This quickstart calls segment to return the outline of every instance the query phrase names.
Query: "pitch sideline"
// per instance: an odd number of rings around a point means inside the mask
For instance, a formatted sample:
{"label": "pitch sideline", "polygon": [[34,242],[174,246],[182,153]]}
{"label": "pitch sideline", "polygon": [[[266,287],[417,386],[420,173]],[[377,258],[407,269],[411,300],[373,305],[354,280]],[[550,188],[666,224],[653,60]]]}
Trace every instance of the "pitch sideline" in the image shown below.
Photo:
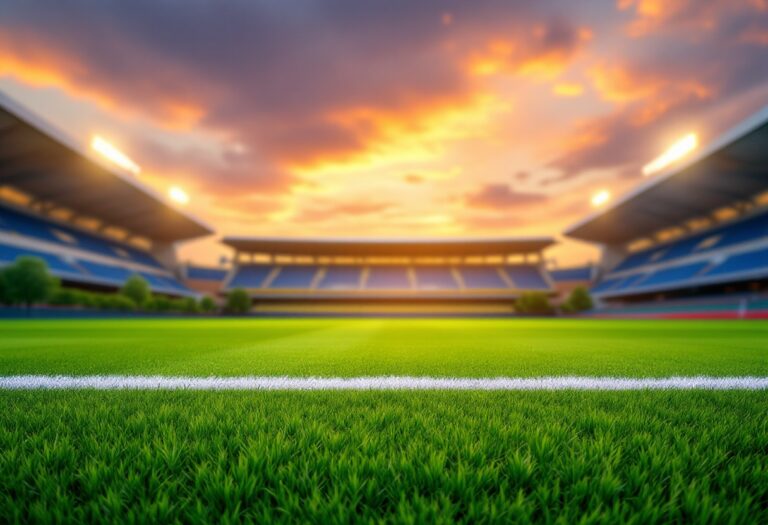
{"label": "pitch sideline", "polygon": [[84,389],[107,390],[196,390],[201,391],[250,390],[260,391],[271,390],[300,391],[335,390],[439,390],[490,391],[546,391],[569,390],[596,391],[670,390],[768,390],[768,377],[746,376],[717,377],[711,376],[678,376],[655,378],[569,376],[472,378],[452,377],[372,376],[362,377],[296,377],[282,376],[208,377],[113,375],[72,376],[68,375],[15,375],[11,376],[0,376],[0,390],[71,390]]}

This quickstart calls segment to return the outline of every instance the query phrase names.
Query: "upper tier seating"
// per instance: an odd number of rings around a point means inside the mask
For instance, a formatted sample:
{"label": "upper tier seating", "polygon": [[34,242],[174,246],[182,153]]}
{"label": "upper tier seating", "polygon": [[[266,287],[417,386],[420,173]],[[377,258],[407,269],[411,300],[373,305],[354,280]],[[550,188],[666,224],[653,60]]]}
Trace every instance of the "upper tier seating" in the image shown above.
{"label": "upper tier seating", "polygon": [[[763,213],[750,218],[694,235],[684,239],[630,255],[592,289],[597,294],[618,295],[672,290],[690,286],[723,283],[736,280],[768,277],[768,248],[739,249],[739,245],[748,242],[768,241],[768,213]],[[702,255],[686,263],[676,262],[683,257],[694,257]],[[629,269],[638,269],[632,272],[625,272]],[[728,247],[728,252],[722,253]]]}
{"label": "upper tier seating", "polygon": [[414,270],[416,278],[417,288],[425,290],[454,290],[459,288],[459,284],[456,281],[451,268],[446,266],[415,266]]}
{"label": "upper tier seating", "polygon": [[276,276],[269,285],[269,288],[276,289],[306,289],[310,287],[319,267],[312,265],[296,265],[294,266],[282,266]]}
{"label": "upper tier seating", "polygon": [[327,290],[340,289],[359,289],[360,286],[363,268],[359,266],[343,266],[329,266],[318,285],[318,288]]}
{"label": "upper tier seating", "polygon": [[149,254],[127,244],[105,238],[49,220],[18,211],[10,208],[0,207],[0,231],[14,233],[20,235],[109,257],[116,258],[157,268],[161,268],[160,264]]}
{"label": "upper tier seating", "polygon": [[616,272],[623,271],[653,263],[662,263],[693,254],[712,252],[727,247],[768,237],[768,211],[749,218],[702,232],[686,238],[671,242],[634,253],[627,258],[612,271]]}
{"label": "upper tier seating", "polygon": [[465,287],[469,289],[498,289],[509,288],[508,283],[500,276],[498,267],[492,266],[466,266],[459,268]]}

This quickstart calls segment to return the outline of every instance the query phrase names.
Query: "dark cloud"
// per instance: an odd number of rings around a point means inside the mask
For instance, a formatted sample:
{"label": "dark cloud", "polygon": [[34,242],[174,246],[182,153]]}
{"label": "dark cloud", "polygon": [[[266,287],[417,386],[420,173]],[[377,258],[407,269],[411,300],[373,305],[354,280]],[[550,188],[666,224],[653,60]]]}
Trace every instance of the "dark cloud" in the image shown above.
{"label": "dark cloud", "polygon": [[[563,147],[563,152],[547,164],[561,173],[549,182],[576,177],[590,169],[618,169],[623,176],[632,172],[640,177],[640,166],[660,152],[659,135],[676,130],[680,132],[688,131],[693,124],[698,124],[702,135],[713,135],[734,123],[734,115],[712,117],[728,101],[735,99],[768,83],[768,54],[765,47],[744,35],[758,24],[768,27],[768,10],[749,8],[750,3],[714,2],[705,9],[713,24],[680,25],[676,31],[658,35],[652,42],[646,37],[634,56],[618,58],[595,68],[592,77],[596,90],[615,106],[609,113],[590,118],[577,124]],[[661,31],[699,3],[682,2],[673,15],[655,21],[647,30]],[[768,99],[763,99],[750,109],[755,110]]]}
{"label": "dark cloud", "polygon": [[[119,2],[100,0],[40,0],[33,2],[17,0],[0,5],[0,48],[32,67],[62,70],[69,88],[106,101],[116,108],[140,112],[183,126],[197,123],[231,134],[234,139],[249,145],[255,155],[281,162],[304,162],[316,157],[356,152],[377,132],[375,122],[367,129],[341,124],[336,115],[351,108],[373,108],[385,112],[403,112],[411,119],[414,111],[442,100],[447,106],[468,98],[473,88],[463,60],[492,39],[507,39],[516,45],[512,66],[554,56],[567,58],[582,44],[576,23],[552,16],[559,10],[525,2],[488,1],[480,4],[445,0],[366,2],[346,0],[278,2],[138,0]],[[443,24],[445,12],[451,12],[451,24]]]}
{"label": "dark cloud", "polygon": [[496,210],[500,210],[523,207],[530,205],[539,205],[547,200],[547,196],[542,194],[522,192],[518,192],[514,190],[507,184],[501,183],[495,184],[487,184],[481,187],[478,191],[465,194],[464,201],[470,207]]}

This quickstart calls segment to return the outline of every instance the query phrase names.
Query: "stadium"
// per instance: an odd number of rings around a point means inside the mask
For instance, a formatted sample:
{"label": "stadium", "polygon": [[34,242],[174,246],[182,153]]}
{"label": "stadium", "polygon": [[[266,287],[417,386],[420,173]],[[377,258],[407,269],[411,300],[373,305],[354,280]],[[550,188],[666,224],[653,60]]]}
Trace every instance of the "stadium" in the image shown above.
{"label": "stadium", "polygon": [[[132,18],[143,9],[79,3],[67,7],[90,23],[86,32],[56,6],[13,19],[20,29],[31,19],[55,22],[31,40],[13,32],[0,16],[0,442],[0,523],[768,523],[768,120],[765,91],[750,90],[738,112],[706,80],[682,81],[670,69],[648,84],[630,68],[608,68],[591,53],[604,36],[563,16],[539,19],[535,9],[495,15],[495,7],[441,5],[438,10],[388,3],[387,12],[348,4],[340,14],[327,7],[197,6],[153,11],[157,19]],[[619,1],[618,15],[641,17],[611,34],[662,57],[645,36],[672,23],[671,39],[695,26],[707,36],[718,24],[681,6],[668,20],[662,8]],[[639,170],[655,143],[642,137],[688,126],[693,114],[707,116],[705,142],[692,132]],[[749,32],[718,45],[763,46],[766,36],[742,20]],[[69,55],[67,49],[93,32],[101,39]],[[102,137],[124,136],[132,158]],[[655,125],[668,111],[679,118],[667,130]],[[558,258],[576,245],[592,256]],[[434,67],[447,56],[460,64],[456,70]],[[760,79],[760,59],[743,78]],[[9,20],[27,8],[0,8]],[[109,132],[83,139],[98,124]],[[513,78],[527,87],[508,92]],[[402,75],[392,93],[387,78]],[[608,15],[586,9],[595,22]],[[337,205],[336,192],[354,200]],[[68,34],[54,44],[42,37]]]}

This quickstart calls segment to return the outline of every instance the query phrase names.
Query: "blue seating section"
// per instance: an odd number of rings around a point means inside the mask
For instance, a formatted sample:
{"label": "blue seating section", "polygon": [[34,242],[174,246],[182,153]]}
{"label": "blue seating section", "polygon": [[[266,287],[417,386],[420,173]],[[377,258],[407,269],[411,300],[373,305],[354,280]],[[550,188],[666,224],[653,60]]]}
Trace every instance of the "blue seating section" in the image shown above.
{"label": "blue seating section", "polygon": [[188,266],[187,268],[186,275],[188,279],[196,280],[213,281],[221,282],[226,278],[227,270],[216,268],[211,268],[195,266]]}
{"label": "blue seating section", "polygon": [[450,267],[442,266],[416,266],[414,270],[416,277],[417,288],[427,290],[432,289],[442,290],[440,289],[454,290],[460,288],[455,278]]}
{"label": "blue seating section", "polygon": [[366,289],[410,289],[411,285],[408,276],[408,271],[407,267],[401,266],[372,266],[370,269],[366,285]]}
{"label": "blue seating section", "polygon": [[305,289],[310,287],[319,267],[312,265],[296,265],[294,266],[283,266],[273,281],[270,283],[269,288],[276,289]]}
{"label": "blue seating section", "polygon": [[558,282],[588,281],[592,279],[592,272],[593,268],[589,266],[566,268],[554,270],[550,270],[549,273],[553,281]]}
{"label": "blue seating section", "polygon": [[615,272],[627,270],[651,263],[661,263],[697,253],[705,253],[722,248],[756,240],[768,236],[768,211],[761,214],[733,223],[699,233],[690,237],[638,252],[631,255],[615,268]]}
{"label": "blue seating section", "polygon": [[505,268],[506,273],[518,289],[533,290],[546,290],[550,288],[548,284],[537,267],[528,265],[520,265],[518,266],[509,266]]}
{"label": "blue seating section", "polygon": [[706,276],[725,275],[734,273],[763,271],[768,275],[768,248],[757,250],[731,256],[727,259],[707,272]]}
{"label": "blue seating section", "polygon": [[116,285],[122,285],[134,272],[125,268],[116,266],[86,261],[78,261],[79,265],[86,270],[89,274],[94,276],[101,280],[107,281]]}
{"label": "blue seating section", "polygon": [[491,266],[465,266],[460,268],[460,272],[464,282],[465,287],[469,289],[497,289],[510,288],[504,280],[499,274],[497,267]]}
{"label": "blue seating section", "polygon": [[82,273],[79,269],[66,262],[58,256],[37,250],[1,244],[0,245],[0,265],[4,265],[12,263],[19,257],[24,256],[32,256],[37,257],[45,261],[50,271],[54,274],[58,275],[62,274],[73,275],[77,275]]}
{"label": "blue seating section", "polygon": [[[79,259],[71,263],[56,255],[38,250],[3,244],[0,244],[0,267],[12,263],[20,256],[33,256],[44,260],[52,274],[67,280],[84,283],[103,284],[119,287],[124,283],[126,279],[136,272],[123,267]],[[161,276],[145,272],[139,272],[147,281],[153,291],[164,293],[191,293],[188,289],[175,279],[169,276]]]}
{"label": "blue seating section", "polygon": [[241,265],[238,268],[236,273],[228,284],[228,288],[260,288],[269,275],[273,268],[271,265]]}
{"label": "blue seating section", "polygon": [[[462,289],[510,291],[521,289],[549,290],[548,284],[538,267],[528,265],[512,266],[506,269],[495,266],[481,265],[456,267],[464,283],[458,280],[453,267],[448,265],[380,265],[368,266],[351,264],[347,265],[282,265],[273,279],[267,284],[268,276],[278,265],[240,265],[228,285],[229,289],[239,287],[253,289],[317,290],[321,291],[342,290],[360,290],[365,291],[388,290],[457,291]],[[517,285],[513,288],[499,271],[509,271],[517,280]],[[363,274],[366,270],[368,274],[362,286]],[[409,274],[412,270],[414,279],[412,284]]]}
{"label": "blue seating section", "polygon": [[362,267],[358,266],[329,266],[326,271],[322,279],[318,285],[318,288],[327,290],[336,289],[359,289],[362,272]]}
{"label": "blue seating section", "polygon": [[[120,259],[127,259],[133,262],[159,268],[162,266],[149,254],[129,245],[110,240],[38,217],[7,208],[0,207],[0,230],[12,232],[44,241],[75,248],[105,256]],[[73,243],[68,242],[56,235],[56,231],[60,232],[73,239]]]}
{"label": "blue seating section", "polygon": [[698,262],[685,265],[666,268],[655,272],[641,282],[640,286],[644,288],[674,282],[684,282],[693,278],[700,272],[710,264],[706,262]]}

